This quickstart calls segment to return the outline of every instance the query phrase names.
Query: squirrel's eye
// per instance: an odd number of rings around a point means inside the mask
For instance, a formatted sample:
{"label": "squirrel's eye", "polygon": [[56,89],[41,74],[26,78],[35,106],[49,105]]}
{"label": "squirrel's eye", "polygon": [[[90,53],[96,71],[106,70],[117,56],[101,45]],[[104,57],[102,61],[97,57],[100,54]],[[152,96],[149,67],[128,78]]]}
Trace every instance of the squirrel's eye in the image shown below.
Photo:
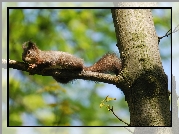
{"label": "squirrel's eye", "polygon": [[28,49],[27,54],[30,54],[30,50],[29,51]]}

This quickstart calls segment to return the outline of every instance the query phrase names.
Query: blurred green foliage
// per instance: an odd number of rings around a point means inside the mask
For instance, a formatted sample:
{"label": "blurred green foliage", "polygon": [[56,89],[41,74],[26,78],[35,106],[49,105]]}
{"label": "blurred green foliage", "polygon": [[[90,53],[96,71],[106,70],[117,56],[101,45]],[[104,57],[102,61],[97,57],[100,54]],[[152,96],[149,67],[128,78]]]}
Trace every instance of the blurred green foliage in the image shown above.
{"label": "blurred green foliage", "polygon": [[[68,52],[84,59],[85,60],[85,64],[90,65],[96,61],[104,54],[108,52],[114,51],[118,52],[117,47],[110,47],[116,45],[116,38],[110,9],[9,9],[9,58],[21,61],[22,49],[22,44],[26,41],[30,40],[35,42],[40,49],[45,50],[58,50]],[[10,81],[9,85],[10,89],[9,100],[9,106],[10,110],[9,117],[9,123],[13,126],[29,125],[48,126],[59,126],[80,125],[84,126],[107,125],[115,125],[113,124],[124,125],[118,121],[115,116],[106,109],[100,109],[99,104],[104,98],[99,95],[96,91],[97,87],[101,87],[104,85],[99,83],[97,84],[88,81],[84,82],[88,85],[82,86],[83,80],[73,82],[66,85],[62,85],[58,83],[50,77],[44,77],[36,75],[30,75],[26,72],[10,69]],[[119,100],[112,105],[123,109],[127,109],[127,105]],[[91,85],[90,88],[87,86]]]}
{"label": "blurred green foliage", "polygon": [[[105,53],[113,51],[118,53],[118,50],[116,46],[116,37],[111,13],[110,9],[9,9],[9,58],[14,60],[21,61],[22,49],[22,44],[26,41],[30,40],[36,43],[41,50],[58,50],[68,52],[84,59],[86,65],[90,65],[96,62]],[[24,125],[39,126],[69,126],[73,125],[88,126],[99,126],[124,125],[111,113],[107,109],[98,107],[104,98],[97,92],[97,89],[103,87],[103,84],[80,80],[75,81],[66,85],[62,85],[58,83],[50,77],[46,77],[35,75],[30,75],[26,72],[10,69],[9,72],[10,76],[9,87],[10,88],[9,93],[9,122],[11,126],[20,126]],[[111,101],[111,105],[114,106],[114,111],[119,113],[122,111],[127,111],[128,108],[124,98],[120,99],[118,97],[116,101]],[[157,25],[163,25],[167,30],[169,26],[163,21],[161,23],[161,18],[153,18]],[[126,113],[126,117],[120,117],[129,123],[129,114]],[[108,92],[114,92],[110,88]]]}

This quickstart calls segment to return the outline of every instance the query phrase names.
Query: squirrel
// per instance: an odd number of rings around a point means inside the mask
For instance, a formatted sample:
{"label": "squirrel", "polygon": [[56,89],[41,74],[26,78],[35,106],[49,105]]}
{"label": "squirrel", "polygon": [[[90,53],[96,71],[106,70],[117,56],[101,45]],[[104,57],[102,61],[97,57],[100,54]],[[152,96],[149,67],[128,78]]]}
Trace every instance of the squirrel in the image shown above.
{"label": "squirrel", "polygon": [[[80,71],[78,72],[85,71],[89,71],[103,73],[108,73],[118,75],[120,72],[122,68],[122,64],[120,59],[117,57],[115,53],[110,53],[106,54],[93,65],[89,67],[86,67],[85,68],[83,59],[76,57],[66,52],[58,51],[43,51],[39,49],[36,45],[36,44],[31,41],[27,41],[29,42],[25,42],[22,47],[23,47],[22,60],[27,63],[29,64],[29,66],[28,70],[35,68],[36,66],[40,66],[44,69],[49,69],[47,68],[53,69],[51,68],[57,69],[61,69],[73,71]],[[63,78],[59,78],[55,76],[52,76],[56,81],[64,84],[69,83],[67,82],[74,80],[71,78],[67,77]]]}

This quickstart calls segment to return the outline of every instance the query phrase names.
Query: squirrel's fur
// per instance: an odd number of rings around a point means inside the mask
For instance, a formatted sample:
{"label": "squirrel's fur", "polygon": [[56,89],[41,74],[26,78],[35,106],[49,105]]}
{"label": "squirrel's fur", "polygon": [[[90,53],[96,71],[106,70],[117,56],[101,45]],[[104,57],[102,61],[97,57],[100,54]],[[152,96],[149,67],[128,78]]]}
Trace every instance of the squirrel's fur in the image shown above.
{"label": "squirrel's fur", "polygon": [[117,57],[115,53],[110,53],[106,54],[93,65],[89,67],[84,67],[85,72],[86,71],[89,71],[103,73],[112,73],[118,75],[120,72],[122,67],[121,60]]}
{"label": "squirrel's fur", "polygon": [[[73,70],[78,71],[83,71],[81,70],[88,71],[103,73],[113,73],[117,75],[120,73],[122,67],[121,62],[121,61],[114,53],[105,55],[97,62],[92,66],[88,67],[85,67],[84,65],[84,61],[80,58],[78,58],[68,53],[60,51],[43,51],[38,48],[34,42],[28,41],[23,44],[23,48],[22,59],[23,61],[29,63],[29,69],[33,68],[36,66],[43,66],[43,69],[52,68],[68,70],[73,71]],[[57,81],[61,83],[67,83],[74,79],[67,77],[63,78],[59,78],[55,76],[52,77]]]}

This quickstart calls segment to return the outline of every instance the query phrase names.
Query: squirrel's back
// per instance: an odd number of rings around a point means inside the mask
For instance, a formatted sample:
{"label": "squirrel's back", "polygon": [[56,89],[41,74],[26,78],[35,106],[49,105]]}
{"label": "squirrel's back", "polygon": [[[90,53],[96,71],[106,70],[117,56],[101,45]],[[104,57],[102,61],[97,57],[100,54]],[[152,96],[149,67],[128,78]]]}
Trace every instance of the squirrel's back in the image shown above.
{"label": "squirrel's back", "polygon": [[[43,51],[39,49],[38,48],[33,42],[29,41],[30,42],[25,42],[23,46],[24,52],[23,50],[22,59],[24,61],[33,64],[37,64],[37,65],[41,64],[45,64],[52,68],[65,69],[69,69],[73,70],[77,69],[82,70],[83,68],[83,60],[80,58],[78,58],[66,52],[58,51]],[[28,45],[28,46],[25,45],[29,44]]]}

